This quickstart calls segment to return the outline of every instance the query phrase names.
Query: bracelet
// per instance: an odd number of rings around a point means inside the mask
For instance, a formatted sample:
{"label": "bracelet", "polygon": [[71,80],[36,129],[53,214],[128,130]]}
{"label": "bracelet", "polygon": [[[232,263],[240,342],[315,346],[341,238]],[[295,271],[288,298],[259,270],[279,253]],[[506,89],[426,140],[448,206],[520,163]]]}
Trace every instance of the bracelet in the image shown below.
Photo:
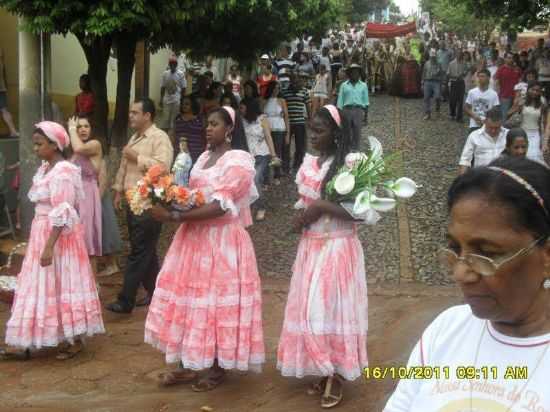
{"label": "bracelet", "polygon": [[182,215],[180,212],[176,211],[171,211],[170,214],[170,221],[177,223],[181,222],[182,220]]}

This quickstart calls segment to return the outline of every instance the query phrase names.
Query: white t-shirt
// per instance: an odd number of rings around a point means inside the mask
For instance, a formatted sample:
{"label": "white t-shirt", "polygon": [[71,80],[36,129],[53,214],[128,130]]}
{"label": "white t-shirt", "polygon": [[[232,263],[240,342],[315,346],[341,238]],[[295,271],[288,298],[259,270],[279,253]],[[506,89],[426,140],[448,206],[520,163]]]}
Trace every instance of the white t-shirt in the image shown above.
{"label": "white t-shirt", "polygon": [[491,65],[486,68],[488,69],[490,73],[490,77],[489,88],[496,91],[496,82],[495,75],[498,69],[498,66],[494,65]]}
{"label": "white t-shirt", "polygon": [[173,74],[170,70],[166,70],[162,75],[161,86],[165,88],[165,91],[163,103],[168,104],[180,103],[181,98],[181,91],[187,87],[187,83],[183,72],[177,69]]}
{"label": "white t-shirt", "polygon": [[[415,347],[409,359],[407,367],[424,366],[429,368],[418,369],[414,372],[434,373],[439,368],[439,379],[402,379],[386,405],[384,412],[506,412],[546,412],[550,410],[550,334],[526,338],[520,338],[503,335],[494,329],[489,322],[475,317],[467,304],[448,309],[438,316],[428,327]],[[472,381],[467,378],[465,367],[474,366],[473,372],[481,377]],[[527,372],[527,380],[520,376],[519,372]],[[479,348],[477,359],[474,365],[478,344]]]}
{"label": "white t-shirt", "polygon": [[[487,90],[483,91],[476,87],[468,92],[467,98],[465,103],[470,105],[473,112],[483,120],[484,120],[487,112],[492,108],[500,104],[498,95],[493,89],[489,88]],[[474,119],[470,118],[470,127],[479,127],[479,126]]]}
{"label": "white t-shirt", "polygon": [[508,132],[508,129],[502,127],[497,139],[495,139],[486,133],[485,126],[472,132],[468,137],[464,146],[462,154],[459,163],[460,166],[475,167],[485,166],[500,156],[505,148],[506,144],[506,136]]}

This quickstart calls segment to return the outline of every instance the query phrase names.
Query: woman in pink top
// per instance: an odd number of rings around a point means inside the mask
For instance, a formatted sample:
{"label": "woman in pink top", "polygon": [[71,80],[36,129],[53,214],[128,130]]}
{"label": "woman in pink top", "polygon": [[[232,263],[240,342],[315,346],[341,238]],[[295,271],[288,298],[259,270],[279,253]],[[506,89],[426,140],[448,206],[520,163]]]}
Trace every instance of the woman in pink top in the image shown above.
{"label": "woman in pink top", "polygon": [[[156,220],[182,223],[170,247],[159,275],[145,326],[145,341],[164,352],[167,362],[180,362],[180,368],[161,375],[161,385],[196,382],[192,390],[199,392],[211,390],[222,383],[227,369],[260,371],[265,360],[261,308],[261,288],[253,245],[245,228],[251,224],[250,204],[257,198],[254,182],[254,158],[246,152],[239,150],[230,150],[235,113],[232,108],[225,106],[211,112],[208,118],[206,136],[209,149],[200,156],[191,172],[189,184],[192,189],[200,189],[205,195],[207,205],[185,212],[171,212],[157,205],[151,211]],[[197,371],[209,369],[200,379]]]}
{"label": "woman in pink top", "polygon": [[320,152],[320,156],[306,155],[296,177],[300,199],[294,207],[302,211],[296,220],[296,227],[302,234],[294,266],[277,357],[277,368],[281,370],[282,375],[301,378],[308,375],[321,377],[321,381],[309,388],[308,393],[321,395],[321,407],[330,408],[339,404],[343,397],[343,381],[358,379],[367,365],[367,289],[363,250],[357,235],[356,224],[344,208],[325,199],[325,186],[343,165],[351,147],[350,137],[339,110],[335,106],[326,105],[314,115],[310,129],[311,145]]}
{"label": "woman in pink top", "polygon": [[37,124],[33,135],[34,151],[43,162],[35,176],[28,197],[36,206],[26,253],[18,279],[17,289],[6,331],[6,343],[10,346],[25,349],[24,353],[5,351],[0,352],[1,358],[28,357],[31,349],[59,346],[58,359],[67,359],[76,355],[82,348],[82,337],[104,332],[100,303],[84,239],[84,233],[77,210],[84,200],[84,195],[79,168],[64,159],[63,151],[69,144],[69,137],[62,126],[54,122],[44,121]]}

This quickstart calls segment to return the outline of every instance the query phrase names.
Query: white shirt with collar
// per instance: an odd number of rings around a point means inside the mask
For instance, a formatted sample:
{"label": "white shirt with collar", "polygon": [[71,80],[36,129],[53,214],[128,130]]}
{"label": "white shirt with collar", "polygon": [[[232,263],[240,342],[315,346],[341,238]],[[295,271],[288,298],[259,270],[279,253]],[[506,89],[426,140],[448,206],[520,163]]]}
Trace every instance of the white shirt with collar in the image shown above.
{"label": "white shirt with collar", "polygon": [[483,127],[472,132],[468,137],[462,152],[459,163],[460,166],[473,167],[485,166],[500,156],[505,148],[506,144],[506,137],[508,129],[502,127],[497,138],[495,139],[488,134],[483,125]]}

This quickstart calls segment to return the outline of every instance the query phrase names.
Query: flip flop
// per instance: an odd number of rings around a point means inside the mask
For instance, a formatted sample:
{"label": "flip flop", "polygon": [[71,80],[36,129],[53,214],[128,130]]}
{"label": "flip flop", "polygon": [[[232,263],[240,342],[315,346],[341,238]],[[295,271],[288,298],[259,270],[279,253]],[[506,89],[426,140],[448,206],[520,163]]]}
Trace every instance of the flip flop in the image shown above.
{"label": "flip flop", "polygon": [[307,390],[307,394],[312,396],[322,394],[324,391],[328,377],[324,377],[319,381],[315,383],[312,384]]}
{"label": "flip flop", "polygon": [[194,382],[198,377],[197,373],[191,371],[186,369],[176,369],[176,370],[163,373],[159,374],[159,386],[163,387],[167,387],[180,384],[188,384]]}
{"label": "flip flop", "polygon": [[[325,387],[325,390],[321,399],[321,407],[325,409],[333,408],[338,405],[343,399],[343,379],[339,375],[335,375],[329,378]],[[338,382],[340,387],[337,395],[332,394],[332,386],[335,380]]]}
{"label": "flip flop", "polygon": [[195,392],[205,392],[210,391],[222,384],[225,379],[225,372],[217,376],[206,376],[200,379],[196,384],[192,385],[192,390]]}
{"label": "flip flop", "polygon": [[58,354],[56,355],[56,359],[58,360],[62,360],[62,361],[74,358],[75,356],[81,352],[82,352],[83,348],[84,348],[82,343],[77,343],[79,344],[69,346],[68,348],[63,349],[59,350]]}
{"label": "flip flop", "polygon": [[5,350],[7,349],[0,349],[0,360],[4,360],[6,361],[13,360],[26,361],[30,359],[30,351],[29,349],[23,350],[25,351],[11,352]]}

